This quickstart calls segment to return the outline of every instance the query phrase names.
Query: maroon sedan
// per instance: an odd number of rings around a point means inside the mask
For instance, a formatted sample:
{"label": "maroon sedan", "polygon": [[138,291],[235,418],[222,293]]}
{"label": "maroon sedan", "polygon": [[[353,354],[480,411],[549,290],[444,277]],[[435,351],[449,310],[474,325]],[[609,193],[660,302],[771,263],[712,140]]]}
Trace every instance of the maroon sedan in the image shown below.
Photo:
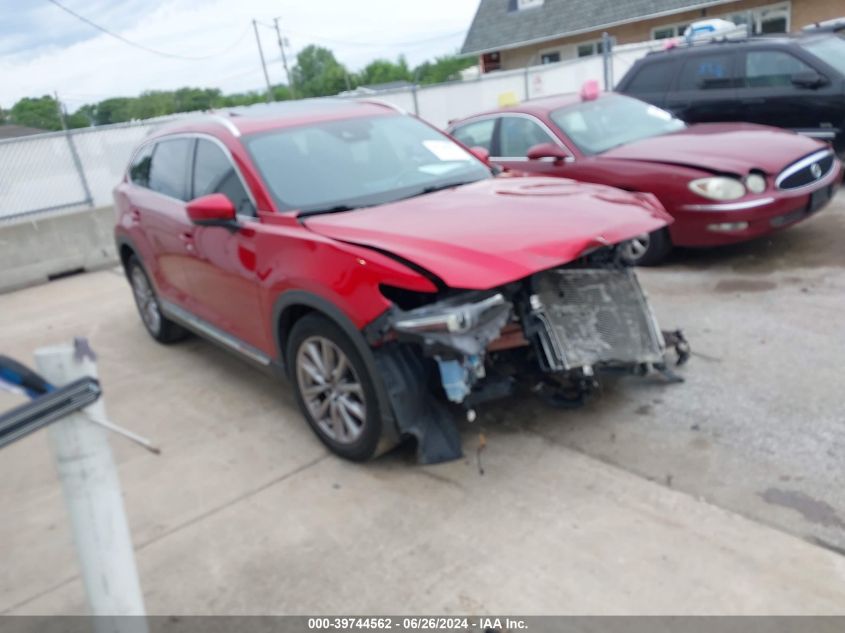
{"label": "maroon sedan", "polygon": [[702,124],[688,126],[662,109],[616,93],[590,96],[586,90],[583,95],[568,95],[532,101],[452,122],[448,131],[466,146],[486,148],[493,162],[516,174],[555,176],[614,186],[626,190],[654,193],[675,220],[670,226],[632,240],[625,249],[630,262],[645,265],[660,263],[674,245],[694,247],[716,246],[752,239],[803,220],[827,205],[842,178],[842,166],[830,148],[821,142],[787,131],[753,124]]}

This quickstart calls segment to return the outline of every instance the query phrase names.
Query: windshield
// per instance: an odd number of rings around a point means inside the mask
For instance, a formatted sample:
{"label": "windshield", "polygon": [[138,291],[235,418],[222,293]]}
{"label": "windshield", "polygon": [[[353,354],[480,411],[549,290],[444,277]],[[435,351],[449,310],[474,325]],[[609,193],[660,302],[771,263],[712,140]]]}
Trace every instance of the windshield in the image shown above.
{"label": "windshield", "polygon": [[839,36],[830,36],[822,38],[800,42],[805,49],[841,73],[845,75],[845,39]]}
{"label": "windshield", "polygon": [[246,139],[246,145],[280,209],[308,212],[339,211],[389,202],[446,187],[492,177],[489,169],[479,160],[444,135],[410,116],[391,115],[328,121],[262,133]]}
{"label": "windshield", "polygon": [[684,128],[685,124],[664,110],[632,98],[619,95],[606,95],[596,100],[583,102],[551,112],[551,119],[580,150],[587,155],[599,154],[612,148],[646,138],[667,134]]}

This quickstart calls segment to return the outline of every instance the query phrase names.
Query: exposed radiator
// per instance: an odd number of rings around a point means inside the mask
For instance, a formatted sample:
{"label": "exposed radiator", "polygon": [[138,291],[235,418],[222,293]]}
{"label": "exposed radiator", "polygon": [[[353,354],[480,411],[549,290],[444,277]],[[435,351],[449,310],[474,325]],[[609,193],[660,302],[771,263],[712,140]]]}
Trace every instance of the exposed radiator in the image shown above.
{"label": "exposed radiator", "polygon": [[550,371],[561,371],[590,365],[655,363],[663,361],[663,340],[651,310],[633,270],[627,269],[557,269],[540,273],[533,277],[535,294],[531,298],[532,314],[541,321],[544,327],[540,328],[540,342]]}

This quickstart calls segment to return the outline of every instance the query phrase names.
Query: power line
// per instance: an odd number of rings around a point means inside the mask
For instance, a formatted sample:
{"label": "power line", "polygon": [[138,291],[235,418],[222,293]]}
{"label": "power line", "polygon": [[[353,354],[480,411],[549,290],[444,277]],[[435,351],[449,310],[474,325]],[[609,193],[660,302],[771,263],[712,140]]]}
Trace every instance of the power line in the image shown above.
{"label": "power line", "polygon": [[250,27],[247,27],[234,43],[225,49],[210,55],[202,56],[185,56],[161,51],[130,40],[121,35],[102,26],[79,14],[55,0],[47,0],[47,1],[69,14],[92,27],[131,46],[150,53],[164,57],[184,60],[195,61],[205,60],[222,55],[238,45],[248,32]]}
{"label": "power line", "polygon": [[[344,40],[327,37],[294,29],[295,30],[286,29],[287,33],[314,40],[332,44],[363,47],[368,48],[405,46],[414,46],[439,41],[467,33],[465,28],[461,30],[423,39],[401,42],[367,42]],[[256,21],[260,25],[271,29],[275,28],[274,25],[260,21]]]}

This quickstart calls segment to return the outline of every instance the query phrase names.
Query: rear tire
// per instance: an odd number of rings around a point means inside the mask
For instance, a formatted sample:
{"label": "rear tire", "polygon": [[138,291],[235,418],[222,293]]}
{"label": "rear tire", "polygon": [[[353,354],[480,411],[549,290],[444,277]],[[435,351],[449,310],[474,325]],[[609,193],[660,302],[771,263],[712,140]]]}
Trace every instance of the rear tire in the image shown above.
{"label": "rear tire", "polygon": [[321,441],[335,454],[353,461],[367,461],[375,455],[381,438],[382,422],[373,381],[359,353],[348,337],[334,322],[319,314],[309,314],[297,321],[290,333],[286,354],[286,363],[294,389],[297,402],[304,416]]}
{"label": "rear tire", "polygon": [[673,246],[667,229],[663,228],[656,231],[633,238],[621,246],[622,258],[626,263],[637,266],[654,266],[662,263],[671,251]]}
{"label": "rear tire", "polygon": [[160,304],[154,288],[146,272],[137,257],[132,254],[127,263],[127,273],[141,320],[150,335],[158,342],[164,344],[170,344],[184,339],[188,333],[183,327],[165,317],[160,308]]}

